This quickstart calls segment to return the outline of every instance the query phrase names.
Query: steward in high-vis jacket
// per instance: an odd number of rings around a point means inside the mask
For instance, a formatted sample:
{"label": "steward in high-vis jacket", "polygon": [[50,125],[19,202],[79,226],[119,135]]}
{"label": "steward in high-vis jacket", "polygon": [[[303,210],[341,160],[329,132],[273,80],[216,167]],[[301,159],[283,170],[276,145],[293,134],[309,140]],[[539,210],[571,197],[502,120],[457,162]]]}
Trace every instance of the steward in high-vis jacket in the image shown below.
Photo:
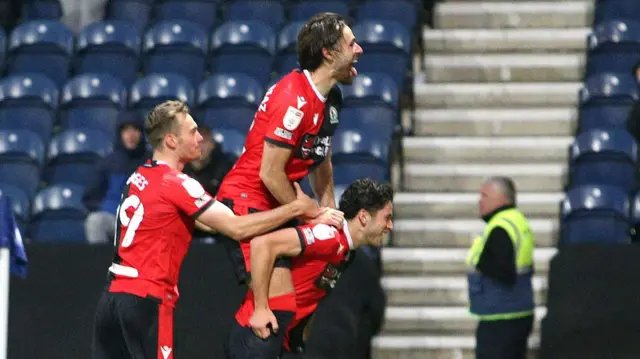
{"label": "steward in high-vis jacket", "polygon": [[468,278],[468,288],[470,304],[470,312],[479,319],[476,335],[476,359],[525,359],[528,339],[532,329],[535,309],[532,286],[534,238],[526,218],[516,207],[516,190],[512,179],[504,177],[492,177],[482,186],[479,201],[480,214],[487,225],[482,235],[474,240],[466,260],[469,269]]}

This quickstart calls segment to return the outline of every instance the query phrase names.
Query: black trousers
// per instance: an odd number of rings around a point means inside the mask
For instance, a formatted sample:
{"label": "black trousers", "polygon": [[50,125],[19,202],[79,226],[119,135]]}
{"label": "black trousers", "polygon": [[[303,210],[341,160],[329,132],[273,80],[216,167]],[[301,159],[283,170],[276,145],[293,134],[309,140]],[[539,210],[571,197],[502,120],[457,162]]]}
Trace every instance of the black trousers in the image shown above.
{"label": "black trousers", "polygon": [[476,359],[525,359],[527,351],[528,338],[532,330],[534,317],[532,315],[527,317],[509,320],[485,321],[480,321],[476,331]]}
{"label": "black trousers", "polygon": [[161,304],[153,299],[143,298],[128,293],[111,293],[105,290],[101,297],[96,311],[92,349],[92,359],[173,359],[173,308]]}
{"label": "black trousers", "polygon": [[225,350],[227,359],[279,359],[282,354],[285,337],[289,325],[294,318],[295,312],[281,311],[274,310],[273,313],[276,318],[280,329],[275,335],[272,331],[270,336],[266,339],[259,338],[249,326],[242,327],[237,321],[233,323]]}

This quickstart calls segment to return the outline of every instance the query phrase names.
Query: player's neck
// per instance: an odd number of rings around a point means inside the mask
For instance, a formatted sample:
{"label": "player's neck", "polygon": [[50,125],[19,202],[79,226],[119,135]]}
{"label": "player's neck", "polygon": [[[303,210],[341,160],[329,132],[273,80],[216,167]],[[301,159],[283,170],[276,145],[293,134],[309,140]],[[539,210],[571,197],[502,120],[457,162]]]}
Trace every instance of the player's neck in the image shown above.
{"label": "player's neck", "polygon": [[360,246],[364,238],[363,229],[361,225],[354,219],[353,220],[347,221],[347,225],[345,229],[350,237],[351,238],[354,249]]}
{"label": "player's neck", "polygon": [[176,156],[172,156],[171,154],[165,153],[161,151],[155,151],[153,154],[153,160],[156,161],[161,162],[165,164],[171,168],[176,169],[180,171],[184,168],[184,163],[179,160]]}
{"label": "player's neck", "polygon": [[322,95],[326,98],[331,90],[337,83],[337,82],[333,77],[329,68],[325,66],[321,66],[313,72],[309,72],[313,83],[320,93]]}

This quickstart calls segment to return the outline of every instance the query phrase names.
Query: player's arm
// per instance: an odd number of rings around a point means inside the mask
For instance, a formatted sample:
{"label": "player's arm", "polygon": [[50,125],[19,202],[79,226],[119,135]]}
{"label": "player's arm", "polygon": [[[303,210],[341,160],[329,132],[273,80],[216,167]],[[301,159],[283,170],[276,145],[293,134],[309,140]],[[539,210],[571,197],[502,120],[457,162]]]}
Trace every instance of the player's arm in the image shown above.
{"label": "player's arm", "polygon": [[321,207],[337,208],[336,207],[334,191],[333,170],[331,159],[331,151],[330,149],[324,160],[314,171],[309,174],[309,178],[312,189],[315,195],[319,200]]}
{"label": "player's arm", "polygon": [[295,200],[270,211],[259,212],[243,216],[236,216],[228,207],[217,201],[199,215],[196,220],[213,230],[221,232],[230,237],[238,241],[251,238],[270,231],[299,216],[306,216],[315,217],[319,210],[316,204],[310,197],[306,196],[296,182],[295,187],[297,192],[297,196]]}
{"label": "player's arm", "polygon": [[282,204],[286,204],[295,200],[295,193],[286,173],[285,168],[291,156],[293,147],[289,147],[279,143],[267,140],[264,144],[262,160],[260,170],[260,178],[271,194]]}

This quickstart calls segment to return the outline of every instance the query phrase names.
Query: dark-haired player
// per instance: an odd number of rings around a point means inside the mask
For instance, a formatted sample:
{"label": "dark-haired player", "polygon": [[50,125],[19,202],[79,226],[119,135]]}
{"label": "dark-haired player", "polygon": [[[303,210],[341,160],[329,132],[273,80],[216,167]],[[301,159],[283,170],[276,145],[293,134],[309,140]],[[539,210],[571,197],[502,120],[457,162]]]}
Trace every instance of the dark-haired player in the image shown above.
{"label": "dark-haired player", "polygon": [[[265,339],[285,336],[291,329],[309,320],[321,299],[329,293],[354,254],[353,250],[361,245],[381,246],[383,235],[392,229],[393,203],[393,190],[389,184],[381,184],[369,179],[353,182],[344,192],[340,200],[340,209],[344,212],[345,222],[341,229],[323,224],[310,224],[284,229],[254,238],[251,242],[252,288],[236,316],[238,322],[231,331],[231,340],[229,344],[229,359],[252,358],[275,359],[280,355],[279,351],[275,352]],[[273,264],[278,256],[292,256],[292,270],[293,284],[296,295],[296,313],[293,321],[280,324],[269,306],[269,283]],[[285,338],[278,343],[288,349],[290,342]],[[299,343],[301,338],[290,338]],[[271,331],[282,334],[272,335]]]}
{"label": "dark-haired player", "polygon": [[[302,27],[297,39],[297,50],[300,69],[294,70],[269,89],[258,109],[246,139],[244,152],[223,182],[216,197],[230,207],[237,216],[267,210],[295,199],[292,183],[299,181],[308,175],[314,192],[322,207],[335,208],[333,173],[330,148],[331,138],[338,125],[338,112],[341,105],[342,96],[336,84],[350,84],[358,73],[353,66],[362,50],[342,15],[330,13],[322,13],[314,16]],[[295,311],[295,298],[288,259],[280,258],[275,262],[270,303],[281,323],[292,321]],[[250,283],[250,242],[224,241],[236,267],[238,279],[242,282]],[[307,218],[300,217],[304,223],[315,223]],[[337,213],[326,212],[323,218],[330,217]]]}

